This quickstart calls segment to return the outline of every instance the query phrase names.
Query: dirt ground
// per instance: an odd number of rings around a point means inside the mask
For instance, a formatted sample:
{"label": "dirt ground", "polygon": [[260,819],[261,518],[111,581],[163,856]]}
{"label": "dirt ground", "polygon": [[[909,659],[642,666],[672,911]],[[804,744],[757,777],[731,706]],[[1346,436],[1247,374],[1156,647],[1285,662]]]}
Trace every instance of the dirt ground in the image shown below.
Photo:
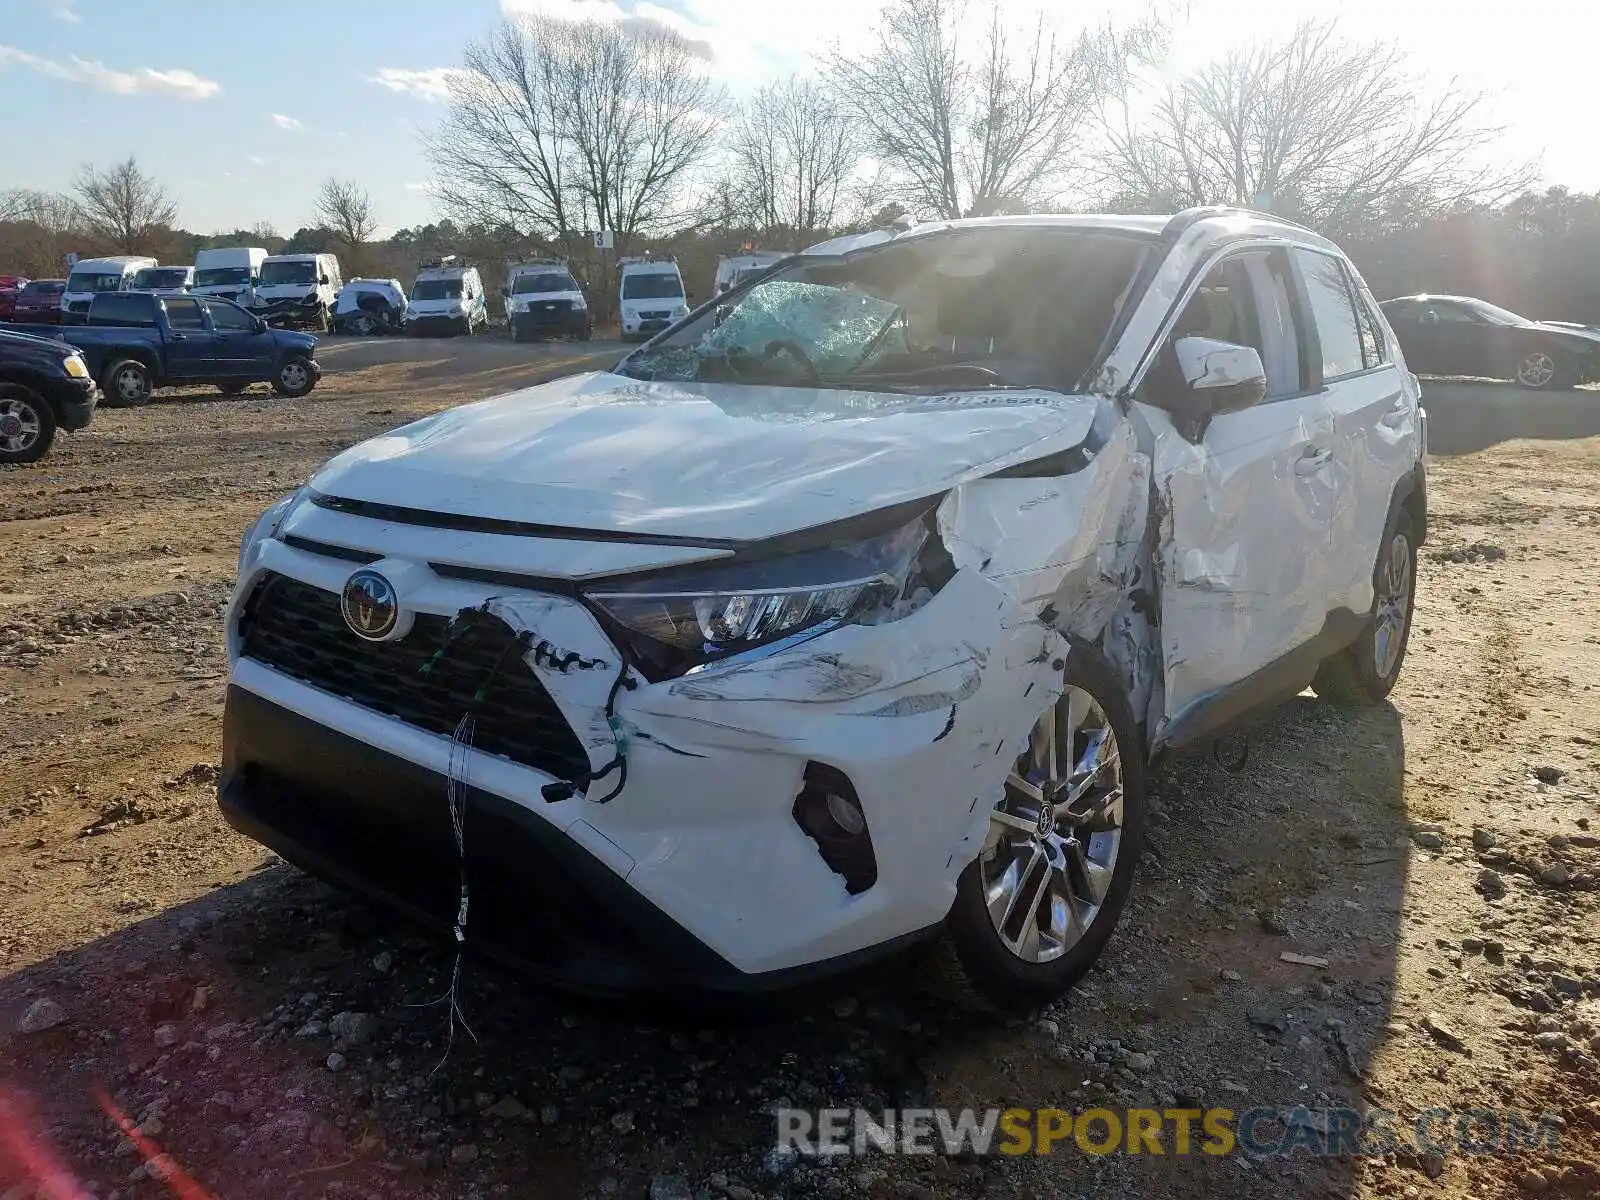
{"label": "dirt ground", "polygon": [[[1250,732],[1243,765],[1230,773],[1204,754],[1176,762],[1155,779],[1156,822],[1131,910],[1096,973],[1064,1001],[1031,1022],[1001,1022],[972,1007],[939,946],[838,989],[715,1021],[572,1002],[469,961],[462,1001],[477,1041],[460,1033],[445,1055],[447,950],[285,866],[223,825],[213,802],[225,668],[220,621],[245,524],[334,451],[414,416],[615,357],[616,348],[332,340],[321,350],[328,377],[306,400],[166,393],[145,410],[104,412],[39,465],[0,472],[0,1199],[33,1197],[15,1150],[22,1140],[61,1163],[101,1200],[177,1194],[158,1178],[177,1164],[214,1197],[1029,1197],[1585,1197],[1600,1194],[1600,468],[1600,393],[1533,396],[1486,384],[1430,385],[1432,524],[1406,674],[1390,705],[1356,712],[1301,698]],[[1395,1110],[1403,1127],[1430,1107],[1559,1113],[1557,1148],[1509,1154],[1412,1147],[1369,1159],[1127,1154],[1091,1157],[1070,1146],[1046,1158],[873,1157],[798,1163],[773,1154],[773,1106],[1272,1107],[1282,1128],[1295,1106]],[[160,1157],[150,1168],[108,1111],[125,1114]],[[1285,950],[1328,960],[1325,968],[1282,961]]]}

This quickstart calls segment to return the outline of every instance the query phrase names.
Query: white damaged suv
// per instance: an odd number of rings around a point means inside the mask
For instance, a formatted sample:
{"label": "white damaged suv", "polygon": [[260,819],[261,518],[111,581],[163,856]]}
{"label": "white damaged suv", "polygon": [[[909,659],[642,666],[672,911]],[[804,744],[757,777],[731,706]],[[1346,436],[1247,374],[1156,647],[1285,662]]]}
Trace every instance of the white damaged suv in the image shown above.
{"label": "white damaged suv", "polygon": [[386,899],[424,920],[568,986],[606,993],[653,987],[743,991],[797,984],[946,930],[975,986],[999,1004],[1031,1005],[1071,985],[1105,945],[1129,893],[1144,831],[1146,766],[1304,688],[1359,704],[1383,700],[1405,657],[1418,545],[1426,535],[1425,424],[1418,387],[1369,291],[1337,247],[1303,228],[1240,210],[1195,209],[1173,217],[1045,216],[945,222],[827,242],[716,298],[605,372],[576,376],[436,414],[340,453],[245,535],[228,626],[230,671],[220,803],[231,824],[309,870]]}

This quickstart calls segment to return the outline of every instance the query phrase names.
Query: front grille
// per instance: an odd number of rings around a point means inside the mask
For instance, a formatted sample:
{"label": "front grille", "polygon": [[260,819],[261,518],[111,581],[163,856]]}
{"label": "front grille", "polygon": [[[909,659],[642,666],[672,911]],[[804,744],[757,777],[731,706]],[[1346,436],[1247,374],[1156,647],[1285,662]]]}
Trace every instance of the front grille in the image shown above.
{"label": "front grille", "polygon": [[480,617],[456,629],[445,651],[448,618],[419,613],[410,632],[397,642],[369,643],[355,636],[343,622],[338,595],[269,572],[253,591],[239,623],[243,655],[294,678],[432,733],[450,735],[483,688],[482,700],[477,700],[474,747],[570,781],[588,772],[589,757],[546,690],[522,660],[524,649],[508,626],[494,618]]}
{"label": "front grille", "polygon": [[89,311],[92,302],[84,301],[72,301],[70,305],[69,311],[79,313],[85,313]]}
{"label": "front grille", "polygon": [[664,319],[670,317],[670,310],[653,310],[651,311],[641,311],[640,315],[642,319]]}

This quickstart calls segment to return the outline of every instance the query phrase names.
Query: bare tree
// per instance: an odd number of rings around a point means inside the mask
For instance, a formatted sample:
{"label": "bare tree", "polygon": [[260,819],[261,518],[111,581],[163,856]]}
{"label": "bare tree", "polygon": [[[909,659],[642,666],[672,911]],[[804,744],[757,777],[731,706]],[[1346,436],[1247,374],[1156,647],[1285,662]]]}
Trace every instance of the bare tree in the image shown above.
{"label": "bare tree", "polygon": [[315,217],[348,247],[351,259],[360,259],[363,248],[376,231],[376,220],[371,196],[365,188],[356,182],[331,177],[324,182],[319,192],[315,206]]}
{"label": "bare tree", "polygon": [[165,241],[176,218],[176,205],[159,183],[141,169],[133,156],[101,172],[89,164],[80,168],[74,184],[78,206],[90,231],[111,243],[118,251],[131,254],[144,252]]}
{"label": "bare tree", "polygon": [[1086,173],[1081,150],[1105,101],[1130,86],[1134,66],[1146,60],[1166,35],[1163,23],[1150,17],[1121,29],[1105,24],[1066,38],[1041,17],[1030,30],[1008,28],[997,0],[987,0],[976,10],[981,33],[974,54],[962,40],[972,12],[962,0],[896,0],[884,13],[873,48],[858,57],[832,52],[826,63],[834,88],[867,140],[871,154],[893,178],[897,198],[922,215],[951,218],[1023,210],[1053,201],[1070,181]]}
{"label": "bare tree", "polygon": [[713,148],[725,93],[700,70],[699,47],[674,31],[647,21],[571,21],[537,15],[503,23],[488,39],[467,46],[463,69],[450,76],[449,114],[427,144],[441,206],[469,223],[510,227],[546,240],[566,244],[585,229],[611,229],[624,249],[636,235],[662,232],[685,219],[687,184]]}
{"label": "bare tree", "polygon": [[760,89],[740,107],[728,135],[727,148],[732,159],[735,190],[751,224],[767,232],[782,229],[790,231],[803,242],[820,231],[832,228],[848,195],[848,187],[863,156],[854,118],[842,107],[828,85],[813,78],[790,77]]}
{"label": "bare tree", "polygon": [[1464,203],[1500,201],[1526,185],[1532,172],[1525,166],[1495,169],[1488,151],[1500,131],[1485,121],[1485,95],[1450,84],[1429,96],[1421,91],[1401,49],[1391,43],[1354,43],[1341,39],[1332,21],[1305,22],[1283,39],[1235,49],[1169,87],[1148,117],[1111,127],[1111,173],[1124,193],[1152,198],[1160,207],[1215,203],[1264,206],[1327,229],[1345,230],[1360,222],[1411,221]]}

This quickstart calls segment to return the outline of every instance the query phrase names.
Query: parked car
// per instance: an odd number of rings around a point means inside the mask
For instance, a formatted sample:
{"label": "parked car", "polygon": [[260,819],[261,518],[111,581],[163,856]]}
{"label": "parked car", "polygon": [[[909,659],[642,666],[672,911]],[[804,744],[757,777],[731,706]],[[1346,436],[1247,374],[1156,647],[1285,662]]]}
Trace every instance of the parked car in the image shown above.
{"label": "parked car", "polygon": [[103,293],[128,291],[132,286],[133,280],[141,269],[159,265],[155,258],[144,256],[113,256],[97,259],[80,259],[73,263],[59,305],[64,323],[75,323],[82,320],[95,296]]}
{"label": "parked car", "polygon": [[345,282],[336,299],[332,324],[334,331],[364,336],[382,333],[397,333],[403,331],[407,300],[403,286],[396,278],[384,279],[356,279]]}
{"label": "parked car", "polygon": [[29,280],[16,295],[10,320],[20,323],[47,324],[59,324],[61,320],[61,298],[67,281],[63,279]]}
{"label": "parked car", "polygon": [[12,320],[14,316],[14,310],[18,292],[29,282],[25,277],[10,275],[0,275],[0,320]]}
{"label": "parked car", "polygon": [[196,252],[194,285],[192,291],[194,295],[233,301],[248,309],[256,307],[258,302],[255,290],[262,267],[269,253],[262,247],[217,247]]}
{"label": "parked car", "polygon": [[192,290],[196,269],[191,266],[156,266],[143,268],[136,272],[129,286],[129,290],[160,295],[186,295]]}
{"label": "parked car", "polygon": [[83,356],[60,341],[0,329],[0,464],[32,463],[48,452],[58,431],[76,431],[90,424],[99,393]]}
{"label": "parked car", "polygon": [[307,334],[271,329],[259,318],[228,301],[129,292],[95,296],[84,326],[53,330],[42,326],[17,328],[69,342],[81,352],[93,377],[101,383],[108,406],[134,406],[146,403],[155,387],[213,384],[226,394],[237,394],[254,382],[269,382],[280,395],[295,397],[310,393],[322,373],[313,355],[317,339]]}
{"label": "parked car", "polygon": [[326,331],[329,327],[332,311],[342,280],[337,256],[325,253],[271,255],[262,260],[252,311],[275,327],[302,327]]}
{"label": "parked car", "polygon": [[760,250],[719,258],[714,274],[713,291],[715,295],[721,295],[749,279],[769,269],[791,255],[792,251],[778,250]]}
{"label": "parked car", "polygon": [[406,333],[417,335],[460,334],[470,336],[487,325],[488,318],[486,294],[477,268],[460,264],[453,255],[424,264],[413,282],[404,316]]}
{"label": "parked car", "polygon": [[622,341],[641,341],[689,314],[681,273],[674,258],[658,259],[642,257],[625,257],[618,260],[620,328]]}
{"label": "parked car", "polygon": [[502,292],[513,342],[520,342],[551,336],[569,336],[586,341],[593,337],[593,317],[582,289],[572,274],[565,259],[529,259],[509,264]]}
{"label": "parked car", "polygon": [[1126,901],[1146,831],[1146,767],[1312,684],[1324,698],[1373,705],[1396,683],[1409,635],[1417,548],[1426,535],[1425,420],[1416,381],[1368,289],[1335,244],[1297,226],[1238,210],[1195,209],[1174,217],[1036,216],[954,221],[827,242],[665,331],[615,366],[432,415],[338,454],[245,534],[226,628],[230,659],[219,801],[230,823],[305,868],[395,902],[417,918],[573,987],[752,991],[811,980],[945,929],[974,985],[1000,1004],[1037,1004],[1074,982],[1101,952]]}
{"label": "parked car", "polygon": [[1600,333],[1563,323],[1533,321],[1484,301],[1466,297],[1421,295],[1387,300],[1381,305],[1414,370],[1423,374],[1471,376],[1511,380],[1526,388],[1539,390],[1562,389],[1600,378]]}

